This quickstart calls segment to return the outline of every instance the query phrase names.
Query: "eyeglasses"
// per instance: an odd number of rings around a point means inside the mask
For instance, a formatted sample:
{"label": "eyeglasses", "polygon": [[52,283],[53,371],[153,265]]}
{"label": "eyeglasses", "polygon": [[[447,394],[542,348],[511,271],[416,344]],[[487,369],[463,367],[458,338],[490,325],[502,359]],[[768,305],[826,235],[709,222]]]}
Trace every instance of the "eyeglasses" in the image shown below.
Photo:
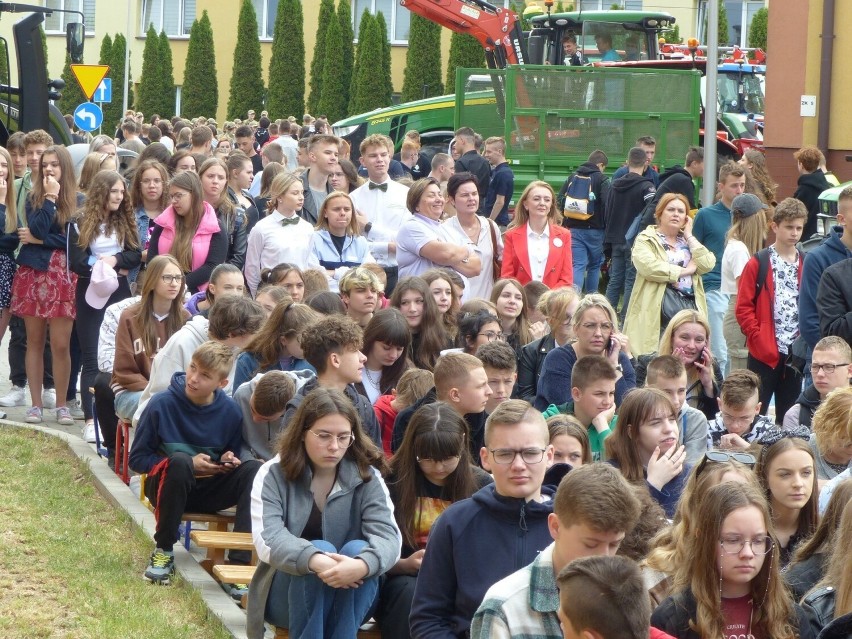
{"label": "eyeglasses", "polygon": [[417,462],[426,466],[436,466],[440,465],[447,466],[452,466],[456,464],[460,461],[460,454],[442,459],[424,458],[417,457],[415,458]]}
{"label": "eyeglasses", "polygon": [[495,462],[502,465],[511,465],[519,454],[524,463],[529,465],[540,463],[543,459],[546,449],[540,448],[527,448],[522,450],[504,449],[494,449],[489,451],[493,456]]}
{"label": "eyeglasses", "polygon": [[725,537],[719,540],[723,551],[727,554],[734,555],[741,553],[747,543],[750,547],[752,552],[757,555],[764,555],[768,553],[772,550],[774,542],[770,536],[759,536],[749,540],[743,538],[738,536]]}
{"label": "eyeglasses", "polygon": [[170,193],[168,197],[170,201],[179,201],[184,198],[187,194],[184,192],[178,192],[174,193]]}
{"label": "eyeglasses", "polygon": [[331,433],[322,431],[316,432],[318,431],[309,430],[308,432],[312,433],[317,439],[321,445],[328,446],[336,439],[337,443],[340,448],[348,448],[354,441],[354,435],[351,433],[338,435],[336,436]]}
{"label": "eyeglasses", "polygon": [[184,279],[184,275],[170,275],[166,274],[161,276],[161,280],[166,284],[177,283],[181,283]]}
{"label": "eyeglasses", "polygon": [[605,322],[603,323],[584,323],[579,326],[588,331],[596,331],[599,329],[603,332],[612,332],[614,328],[614,323]]}
{"label": "eyeglasses", "polygon": [[331,173],[329,177],[334,178],[342,178],[346,175],[344,173],[340,172],[338,173]]}
{"label": "eyeglasses", "polygon": [[847,366],[850,364],[848,363],[832,364],[820,364],[812,363],[810,366],[810,371],[814,374],[818,373],[821,369],[827,374],[833,374],[838,367]]}
{"label": "eyeglasses", "polygon": [[499,341],[504,341],[504,335],[502,332],[486,331],[487,332],[478,333],[477,336],[483,336],[487,338],[488,342],[492,342],[496,340]]}
{"label": "eyeglasses", "polygon": [[708,463],[723,463],[729,461],[735,461],[745,465],[751,468],[755,465],[756,459],[752,454],[740,452],[729,452],[718,450],[710,450],[705,453],[701,461],[698,465],[695,471],[696,476],[700,475]]}

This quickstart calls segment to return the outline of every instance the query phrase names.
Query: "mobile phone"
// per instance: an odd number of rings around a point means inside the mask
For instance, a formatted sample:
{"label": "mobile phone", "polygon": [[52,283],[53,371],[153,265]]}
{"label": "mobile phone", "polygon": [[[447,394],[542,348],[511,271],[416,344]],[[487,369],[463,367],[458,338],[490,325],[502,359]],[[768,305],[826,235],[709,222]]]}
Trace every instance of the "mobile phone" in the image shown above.
{"label": "mobile phone", "polygon": [[618,342],[614,337],[610,337],[608,350],[608,354],[610,355],[614,353],[618,346]]}
{"label": "mobile phone", "polygon": [[217,460],[211,462],[215,464],[222,466],[233,466],[235,465],[233,461],[227,461]]}

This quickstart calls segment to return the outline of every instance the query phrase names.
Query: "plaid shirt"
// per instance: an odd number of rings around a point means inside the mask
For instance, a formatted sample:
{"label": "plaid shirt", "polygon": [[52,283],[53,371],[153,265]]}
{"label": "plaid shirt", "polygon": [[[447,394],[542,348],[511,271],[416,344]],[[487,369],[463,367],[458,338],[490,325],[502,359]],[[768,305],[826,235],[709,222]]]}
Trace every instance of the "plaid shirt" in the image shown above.
{"label": "plaid shirt", "polygon": [[550,544],[531,564],[501,580],[489,588],[473,619],[470,635],[470,639],[562,639],[562,633],[557,615],[557,611],[560,604],[552,560],[554,544]]}

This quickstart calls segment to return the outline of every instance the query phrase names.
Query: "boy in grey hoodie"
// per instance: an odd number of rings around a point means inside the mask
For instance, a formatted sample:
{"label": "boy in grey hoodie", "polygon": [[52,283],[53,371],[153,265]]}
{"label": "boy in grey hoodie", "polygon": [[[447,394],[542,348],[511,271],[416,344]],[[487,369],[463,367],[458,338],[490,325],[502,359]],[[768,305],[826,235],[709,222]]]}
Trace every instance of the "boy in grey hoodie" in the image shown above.
{"label": "boy in grey hoodie", "polygon": [[690,406],[686,402],[687,374],[683,363],[679,358],[669,355],[654,357],[647,367],[646,386],[660,390],[667,394],[679,410],[677,418],[680,434],[681,444],[685,446],[686,452],[686,464],[693,465],[700,461],[707,449],[708,422],[704,414],[699,410]]}

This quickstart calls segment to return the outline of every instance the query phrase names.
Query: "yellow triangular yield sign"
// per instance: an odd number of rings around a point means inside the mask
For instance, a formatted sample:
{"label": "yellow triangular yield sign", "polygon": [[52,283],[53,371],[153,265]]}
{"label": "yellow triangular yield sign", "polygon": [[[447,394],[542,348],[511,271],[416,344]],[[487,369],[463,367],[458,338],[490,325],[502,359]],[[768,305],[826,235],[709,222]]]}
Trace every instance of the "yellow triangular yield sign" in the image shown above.
{"label": "yellow triangular yield sign", "polygon": [[84,94],[91,100],[101,82],[106,76],[109,70],[109,65],[95,65],[71,64],[71,68]]}

